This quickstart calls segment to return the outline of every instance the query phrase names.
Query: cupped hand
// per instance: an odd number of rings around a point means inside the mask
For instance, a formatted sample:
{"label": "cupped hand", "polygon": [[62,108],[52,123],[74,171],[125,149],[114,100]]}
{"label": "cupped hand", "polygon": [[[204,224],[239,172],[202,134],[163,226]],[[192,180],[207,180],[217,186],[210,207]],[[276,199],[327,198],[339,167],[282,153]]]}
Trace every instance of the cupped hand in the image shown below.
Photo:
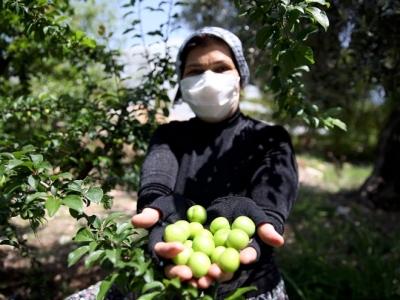
{"label": "cupped hand", "polygon": [[[284,241],[283,237],[276,231],[272,224],[266,223],[262,223],[257,228],[257,233],[263,242],[271,246],[275,247],[279,247],[283,245]],[[217,264],[213,264],[210,269],[208,275],[212,278],[221,282],[229,280],[233,277],[233,273],[224,273],[221,268]],[[255,248],[251,247],[247,247],[240,251],[240,260],[241,264],[249,264],[255,262],[257,258],[257,252]]]}
{"label": "cupped hand", "polygon": [[[137,228],[149,228],[158,222],[161,216],[161,212],[156,209],[150,208],[145,208],[142,212],[132,217],[131,220],[132,225]],[[182,251],[184,250],[184,245],[179,242],[159,242],[154,245],[154,250],[157,255],[165,259],[171,259]],[[176,266],[171,264],[171,265],[166,266],[164,271],[166,276],[171,279],[175,277],[179,276],[182,281],[192,279],[193,275],[192,272],[188,266]]]}
{"label": "cupped hand", "polygon": [[[188,266],[178,266],[170,264],[166,266],[164,270],[166,276],[171,279],[178,276],[183,281],[187,281],[193,285],[193,286],[205,289],[209,287],[215,279],[220,282],[232,279],[234,273],[224,273],[220,267],[216,264],[212,264],[207,275],[198,279],[193,277],[193,273]],[[284,242],[283,238],[274,228],[272,224],[264,223],[257,226],[257,233],[263,242],[271,246],[276,247],[282,246]],[[158,210],[151,208],[145,208],[142,212],[132,217],[131,221],[134,226],[138,228],[148,228],[154,225],[160,218],[161,214]],[[171,259],[184,249],[184,245],[179,242],[160,242],[155,245],[154,251],[159,256],[166,259]],[[248,247],[240,251],[240,260],[241,264],[249,264],[254,262],[257,258],[257,251],[252,247]]]}

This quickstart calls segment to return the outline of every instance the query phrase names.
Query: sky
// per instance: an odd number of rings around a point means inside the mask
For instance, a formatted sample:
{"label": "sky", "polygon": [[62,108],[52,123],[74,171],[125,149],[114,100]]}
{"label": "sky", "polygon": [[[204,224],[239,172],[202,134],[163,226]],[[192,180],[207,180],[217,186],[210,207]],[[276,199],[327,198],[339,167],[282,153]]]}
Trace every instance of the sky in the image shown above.
{"label": "sky", "polygon": [[[128,1],[123,1],[117,0],[118,5],[113,6],[117,10],[113,12],[117,15],[117,27],[124,30],[116,30],[114,39],[118,40],[118,47],[124,52],[125,64],[125,72],[129,75],[137,73],[137,68],[145,62],[140,55],[132,55],[135,53],[139,53],[143,51],[143,41],[133,37],[138,31],[133,31],[123,35],[122,32],[131,25],[129,22],[139,17],[137,5],[134,13],[127,16],[123,17],[126,13],[132,11],[132,6],[127,9],[122,7]],[[167,12],[169,9],[169,0],[161,7],[166,11],[162,12],[152,11],[146,7],[158,8],[159,0],[143,0],[140,4],[141,8],[140,13],[143,31],[148,32],[160,29],[160,24],[166,23],[168,19]],[[179,47],[187,36],[191,33],[190,29],[183,27],[174,31],[169,35],[167,44],[175,49],[176,54]],[[187,104],[184,103],[170,107],[170,119],[187,119],[193,117],[193,113]],[[151,52],[163,52],[165,45],[161,43],[159,44],[153,44],[161,39],[157,36],[152,37],[147,35],[144,42]],[[175,13],[180,13],[180,6],[174,6],[171,12],[171,16]],[[170,90],[169,97],[173,99],[176,92],[176,88]],[[142,44],[139,46],[133,46],[138,43]]]}
{"label": "sky", "polygon": [[[122,7],[127,1],[116,0],[112,6],[115,10],[114,12],[117,18],[118,29],[117,30],[117,39],[123,42],[122,46],[127,47],[131,47],[133,44],[132,36],[137,33],[137,31],[122,35],[122,31],[129,28],[130,21],[139,18],[139,14],[138,3],[140,3],[140,18],[142,21],[143,32],[147,32],[157,30],[160,28],[160,24],[166,23],[168,19],[169,1],[153,0],[143,0],[141,1],[137,0],[134,8],[130,7],[126,8]],[[169,38],[170,44],[180,44],[183,40],[191,31],[183,25],[181,29],[175,31],[170,34]],[[152,37],[150,36],[146,36],[146,44],[149,45],[154,42],[160,40],[159,36]],[[181,10],[181,6],[172,6],[171,15],[175,13],[179,14]],[[165,12],[151,11],[148,7],[155,9],[159,8],[159,2],[166,2],[161,7]],[[133,12],[124,18],[124,14],[134,11]]]}

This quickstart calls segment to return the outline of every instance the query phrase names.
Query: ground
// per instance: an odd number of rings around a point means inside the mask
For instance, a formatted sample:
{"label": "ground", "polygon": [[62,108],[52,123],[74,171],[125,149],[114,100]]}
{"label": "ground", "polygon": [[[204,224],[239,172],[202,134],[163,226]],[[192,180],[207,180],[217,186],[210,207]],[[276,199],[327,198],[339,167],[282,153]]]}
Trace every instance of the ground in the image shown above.
{"label": "ground", "polygon": [[[29,240],[29,244],[32,248],[31,254],[40,265],[39,271],[34,269],[29,259],[21,257],[21,251],[5,246],[0,246],[0,300],[7,299],[40,299],[40,296],[35,296],[35,290],[48,289],[48,299],[61,299],[102,279],[106,275],[97,266],[86,272],[82,261],[68,268],[67,255],[77,246],[71,239],[83,224],[75,221],[65,207],[61,207],[59,212],[52,218],[48,218],[47,224],[39,228],[36,237],[30,232],[23,235]],[[110,193],[115,197],[112,211],[125,212],[129,217],[135,213],[135,203],[136,197],[135,193],[114,192]],[[94,214],[102,218],[111,213],[98,205],[92,205],[84,209],[87,214]],[[21,220],[16,220],[16,224],[23,230],[28,231],[30,225]]]}

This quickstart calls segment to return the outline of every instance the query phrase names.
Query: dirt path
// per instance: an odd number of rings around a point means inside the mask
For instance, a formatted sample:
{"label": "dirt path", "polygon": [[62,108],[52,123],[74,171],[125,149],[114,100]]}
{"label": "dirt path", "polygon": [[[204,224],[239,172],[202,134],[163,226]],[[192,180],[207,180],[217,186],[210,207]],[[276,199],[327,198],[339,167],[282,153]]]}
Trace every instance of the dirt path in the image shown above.
{"label": "dirt path", "polygon": [[[30,231],[29,223],[20,219],[16,219],[15,223],[23,234],[23,237],[29,241],[29,245],[32,249],[30,255],[35,260],[33,266],[30,259],[21,257],[21,251],[7,246],[0,246],[0,300],[7,299],[44,299],[42,295],[46,295],[45,299],[50,299],[54,300],[63,299],[68,295],[80,290],[102,279],[107,274],[98,267],[93,267],[90,271],[86,271],[83,265],[83,259],[68,269],[67,255],[78,246],[71,240],[78,229],[84,225],[83,221],[77,222],[70,216],[67,207],[62,207],[53,218],[49,218],[46,225],[39,227],[36,238]],[[128,216],[132,216],[135,212],[136,204],[136,195],[113,191],[114,201],[112,210],[106,210],[99,205],[92,205],[84,209],[88,215],[95,214],[102,218],[114,211],[123,212]],[[35,265],[40,267],[35,269]]]}

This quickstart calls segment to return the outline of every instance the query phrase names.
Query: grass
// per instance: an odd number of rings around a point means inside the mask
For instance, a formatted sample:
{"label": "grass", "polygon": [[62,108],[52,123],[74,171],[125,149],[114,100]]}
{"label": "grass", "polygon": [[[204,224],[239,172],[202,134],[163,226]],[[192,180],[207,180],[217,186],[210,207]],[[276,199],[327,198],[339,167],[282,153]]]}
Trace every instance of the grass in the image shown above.
{"label": "grass", "polygon": [[398,213],[393,213],[381,211],[373,211],[361,206],[350,199],[338,196],[337,192],[350,190],[358,187],[370,173],[371,168],[346,164],[338,172],[334,166],[304,157],[299,157],[307,162],[309,167],[322,169],[323,174],[313,187],[301,186],[298,199],[287,222],[287,229],[285,234],[286,242],[282,248],[277,249],[277,260],[285,280],[290,300],[297,299],[325,300],[334,299],[400,299],[400,228],[397,222]]}
{"label": "grass", "polygon": [[358,188],[371,173],[372,169],[372,165],[354,165],[347,162],[339,163],[328,163],[321,159],[304,155],[298,156],[299,162],[307,165],[307,169],[310,168],[319,172],[321,176],[317,180],[316,185],[320,186],[323,191],[334,193]]}

